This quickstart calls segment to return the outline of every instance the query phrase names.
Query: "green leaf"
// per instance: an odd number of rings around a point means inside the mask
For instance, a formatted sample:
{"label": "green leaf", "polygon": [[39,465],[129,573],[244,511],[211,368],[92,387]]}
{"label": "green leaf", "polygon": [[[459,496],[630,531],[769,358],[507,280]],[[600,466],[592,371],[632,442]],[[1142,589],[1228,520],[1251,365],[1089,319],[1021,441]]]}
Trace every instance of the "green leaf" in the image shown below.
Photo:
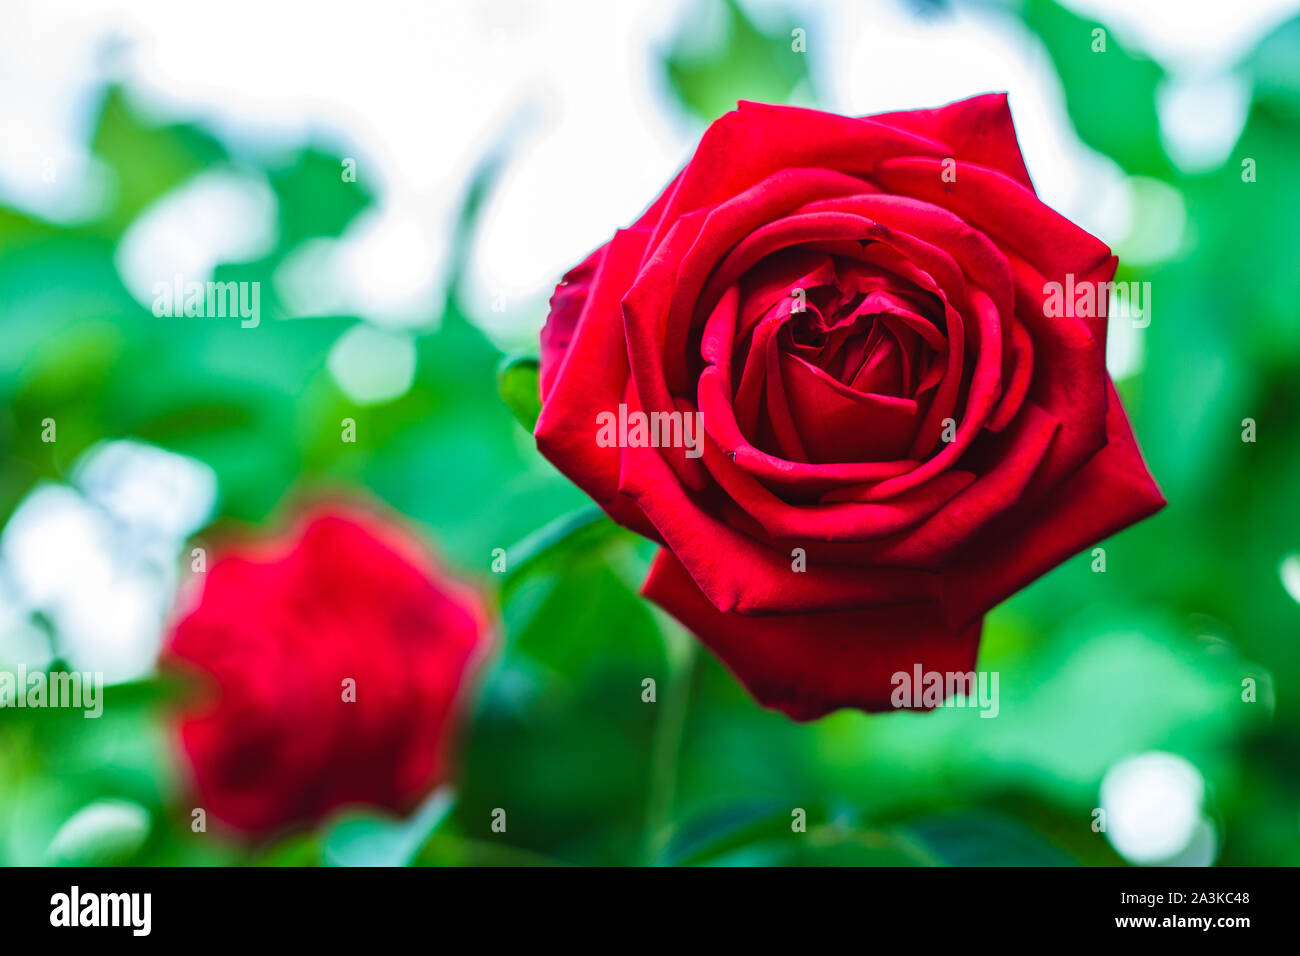
{"label": "green leaf", "polygon": [[507,357],[501,362],[497,373],[498,389],[503,401],[521,425],[531,434],[534,429],[541,410],[539,385],[539,363],[535,357]]}
{"label": "green leaf", "polygon": [[104,799],[89,804],[71,816],[59,829],[51,841],[47,853],[48,862],[56,865],[75,866],[102,866],[123,864],[139,851],[147,839],[151,828],[150,815],[145,808],[131,801],[112,799]]}
{"label": "green leaf", "polygon": [[775,801],[763,800],[732,805],[719,810],[706,813],[687,822],[674,833],[660,861],[665,865],[688,865],[734,854],[747,845],[767,842],[770,838],[790,832],[791,810]]}
{"label": "green leaf", "polygon": [[286,251],[305,239],[318,236],[335,236],[340,234],[351,220],[372,201],[371,191],[364,185],[368,171],[360,168],[355,181],[344,180],[342,158],[313,150],[307,150],[293,157],[292,165],[271,171],[269,177],[278,200],[280,251]]}
{"label": "green leaf", "polygon": [[249,865],[261,867],[317,867],[322,857],[321,837],[317,833],[299,833],[286,837],[256,853],[247,861]]}
{"label": "green leaf", "polygon": [[1130,173],[1166,178],[1173,172],[1160,144],[1155,90],[1165,74],[1155,62],[1126,50],[1101,23],[1076,16],[1052,0],[1026,0],[1023,20],[1043,41],[1060,76],[1064,89],[1068,113],[1082,141],[1112,158]]}
{"label": "green leaf", "polygon": [[912,821],[900,830],[932,851],[937,860],[949,866],[1073,866],[1077,862],[1034,832],[1012,820],[991,814],[971,812],[950,814]]}
{"label": "green leaf", "polygon": [[225,151],[212,135],[191,126],[148,127],[130,106],[120,88],[113,88],[107,93],[92,144],[92,152],[110,167],[115,177],[114,206],[106,219],[95,230],[116,236],[150,203],[195,174],[214,165],[225,157]]}
{"label": "green leaf", "polygon": [[322,856],[327,866],[399,867],[409,865],[429,838],[447,817],[455,802],[454,793],[446,786],[434,791],[408,819],[403,820],[375,813],[361,812],[346,815],[337,820],[326,834],[322,846]]}
{"label": "green leaf", "polygon": [[517,542],[507,550],[507,579],[515,577],[544,559],[555,557],[557,553],[591,548],[619,534],[619,528],[606,517],[599,506],[592,504],[556,518]]}
{"label": "green leaf", "polygon": [[768,37],[751,23],[733,0],[726,0],[726,4],[698,3],[687,15],[670,51],[664,58],[664,66],[673,90],[685,106],[709,122],[736,106],[739,99],[776,103],[785,102],[798,85],[808,79],[804,53],[795,51],[789,26]]}
{"label": "green leaf", "polygon": [[1265,37],[1244,61],[1243,66],[1252,76],[1254,88],[1253,97],[1255,101],[1276,104],[1290,111],[1292,120],[1300,120],[1300,16],[1285,22]]}
{"label": "green leaf", "polygon": [[861,828],[834,823],[810,826],[805,833],[792,831],[790,810],[783,810],[769,821],[767,829],[771,832],[764,838],[745,841],[737,837],[754,834],[738,833],[708,854],[683,861],[695,865],[715,867],[762,866],[870,866],[874,867],[929,866],[939,862],[927,850],[904,831],[897,828]]}

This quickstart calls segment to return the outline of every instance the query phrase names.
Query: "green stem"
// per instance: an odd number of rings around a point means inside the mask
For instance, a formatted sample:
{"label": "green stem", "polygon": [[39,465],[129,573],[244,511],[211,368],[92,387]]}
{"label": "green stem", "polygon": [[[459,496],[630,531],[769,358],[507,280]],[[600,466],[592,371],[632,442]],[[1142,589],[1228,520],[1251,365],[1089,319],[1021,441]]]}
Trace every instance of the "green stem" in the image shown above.
{"label": "green stem", "polygon": [[696,640],[663,615],[656,612],[664,642],[667,665],[667,686],[659,704],[662,708],[656,729],[653,745],[648,792],[646,825],[642,853],[642,865],[651,866],[658,865],[673,834],[672,817],[678,763],[698,645]]}

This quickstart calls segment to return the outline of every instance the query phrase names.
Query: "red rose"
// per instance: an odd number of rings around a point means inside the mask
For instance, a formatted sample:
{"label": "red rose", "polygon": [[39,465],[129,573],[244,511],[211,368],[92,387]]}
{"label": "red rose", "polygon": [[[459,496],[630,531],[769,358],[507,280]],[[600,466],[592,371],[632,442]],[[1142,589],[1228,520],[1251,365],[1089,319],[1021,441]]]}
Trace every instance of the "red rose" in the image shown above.
{"label": "red rose", "polygon": [[1158,510],[1164,502],[1145,466],[1104,365],[1106,317],[1052,309],[1050,282],[1080,288],[1111,280],[1117,264],[1108,247],[1039,201],[1021,158],[1005,95],[985,95],[937,109],[850,118],[804,109],[745,103],[710,126],[690,162],[642,217],[568,273],[556,291],[541,339],[542,412],[535,431],[540,450],[619,522],[663,544],[643,589],[711,647],[762,703],[807,720],[839,707],[887,709],[895,672],[973,670],[983,613],[1076,551]]}
{"label": "red rose", "polygon": [[204,677],[205,691],[178,725],[199,802],[211,815],[239,830],[260,835],[288,825],[314,822],[339,806],[364,804],[406,812],[443,777],[455,703],[470,666],[487,644],[485,617],[476,597],[440,575],[409,532],[357,512],[318,512],[304,521],[293,538],[217,558],[203,577],[200,600],[170,633],[165,656]]}

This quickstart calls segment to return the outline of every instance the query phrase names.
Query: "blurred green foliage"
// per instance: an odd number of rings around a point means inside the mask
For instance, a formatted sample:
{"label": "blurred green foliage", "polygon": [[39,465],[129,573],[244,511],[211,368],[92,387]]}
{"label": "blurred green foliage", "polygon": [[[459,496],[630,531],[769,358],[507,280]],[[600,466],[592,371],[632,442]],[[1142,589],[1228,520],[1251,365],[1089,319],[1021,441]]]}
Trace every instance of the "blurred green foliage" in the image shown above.
{"label": "blurred green foliage", "polygon": [[1155,62],[1124,49],[1101,23],[1081,18],[1052,0],[1026,0],[1023,10],[1024,21],[1045,43],[1063,84],[1068,112],[1080,138],[1092,148],[1110,157],[1132,175],[1168,176],[1173,170],[1160,144],[1155,92],[1165,74]]}
{"label": "blurred green foliage", "polygon": [[799,85],[809,83],[805,61],[806,37],[797,36],[793,22],[783,22],[779,29],[772,28],[770,34],[759,30],[734,0],[699,0],[691,9],[671,49],[665,54],[664,65],[670,85],[682,104],[706,123],[734,108],[738,100],[745,99],[761,102],[786,102]]}
{"label": "blurred green foliage", "polygon": [[[184,690],[149,681],[112,687],[101,720],[55,711],[0,710],[0,863],[24,864],[102,860],[151,864],[261,863],[561,864],[565,863],[999,865],[1123,862],[1090,824],[1103,774],[1120,759],[1155,749],[1183,755],[1205,776],[1223,864],[1300,863],[1300,711],[1284,689],[1300,682],[1300,607],[1279,584],[1280,561],[1300,550],[1296,508],[1300,407],[1300,198],[1289,177],[1300,148],[1300,20],[1282,26],[1239,66],[1254,86],[1244,131],[1221,168],[1182,174],[1161,148],[1154,103],[1162,71],[1108,36],[1105,53],[1092,51],[1095,25],[1046,0],[1028,0],[1021,11],[1056,63],[1079,137],[1132,174],[1158,179],[1179,192],[1188,212],[1186,238],[1173,258],[1120,274],[1154,287],[1154,319],[1142,335],[1145,367],[1120,385],[1148,461],[1171,503],[1159,516],[1107,542],[1107,573],[1095,574],[1082,553],[990,615],[979,666],[1001,673],[1001,714],[990,721],[969,708],[873,716],[842,712],[805,727],[758,708],[732,677],[635,593],[652,548],[613,525],[537,454],[525,430],[536,418],[534,361],[502,358],[462,303],[457,257],[442,305],[415,334],[416,374],[410,391],[388,403],[354,405],[325,368],[330,348],[358,317],[287,318],[270,277],[306,238],[337,236],[375,197],[339,176],[340,158],[310,149],[263,164],[233,156],[201,128],[144,124],[118,89],[106,91],[92,147],[116,180],[112,203],[89,223],[63,227],[0,207],[0,518],[42,480],[63,480],[79,454],[104,437],[132,437],[199,458],[216,470],[221,494],[214,526],[274,522],[285,501],[320,488],[362,487],[421,525],[451,563],[497,596],[502,636],[464,731],[454,797],[442,790],[407,821],[365,812],[258,848],[191,831],[167,724],[168,702]],[[113,262],[118,239],[147,206],[203,170],[234,168],[264,176],[278,202],[279,242],[262,260],[221,266],[216,278],[261,280],[264,321],[252,334],[233,323],[157,320],[125,291]],[[665,75],[686,109],[710,119],[742,97],[784,101],[807,79],[805,55],[792,52],[789,28],[761,31],[728,1],[719,40],[706,47],[686,32],[665,54]],[[456,248],[463,249],[493,173],[489,165],[467,195]],[[1242,677],[1259,680],[1259,702],[1242,703]],[[508,808],[508,833],[491,832],[493,809]],[[58,419],[58,443],[39,440],[45,417]],[[506,549],[507,573],[488,573],[496,547]],[[356,420],[357,442],[339,442],[342,419]],[[1257,421],[1258,441],[1241,441],[1242,419]],[[657,681],[656,703],[641,700],[644,679]],[[807,833],[791,832],[795,811],[806,814]]]}

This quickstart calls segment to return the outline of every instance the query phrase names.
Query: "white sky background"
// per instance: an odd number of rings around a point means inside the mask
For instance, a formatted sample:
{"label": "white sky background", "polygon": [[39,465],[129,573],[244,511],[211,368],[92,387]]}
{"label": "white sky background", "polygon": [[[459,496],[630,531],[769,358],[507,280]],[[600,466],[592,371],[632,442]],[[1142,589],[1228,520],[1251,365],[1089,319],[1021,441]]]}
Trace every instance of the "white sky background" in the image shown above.
{"label": "white sky background", "polygon": [[[542,304],[561,273],[642,209],[687,157],[700,129],[670,98],[656,55],[695,7],[686,0],[479,0],[468,2],[269,3],[234,0],[217,5],[169,0],[9,0],[0,48],[0,193],[59,219],[94,202],[85,147],[97,78],[123,76],[137,99],[164,117],[205,121],[237,146],[321,142],[359,160],[359,177],[380,191],[379,209],[354,226],[341,244],[313,251],[314,273],[342,287],[314,291],[323,308],[343,304],[382,324],[402,324],[426,315],[446,256],[450,220],[476,162],[508,133],[511,156],[479,228],[471,260],[469,307],[499,338],[527,341],[540,323]],[[1065,120],[1060,89],[1042,49],[1011,17],[962,6],[956,17],[917,18],[899,0],[747,1],[757,20],[783,10],[806,31],[816,85],[827,108],[852,113],[934,105],[989,89],[1008,89],[1031,174],[1046,201],[1100,235],[1121,251],[1132,217],[1132,197],[1116,167],[1079,145]],[[1070,0],[1068,6],[1106,20],[1121,38],[1154,55],[1177,76],[1162,104],[1167,137],[1195,159],[1226,149],[1239,127],[1245,97],[1221,73],[1267,31],[1300,6],[1300,0],[1260,0],[1229,5],[1210,0]],[[60,171],[58,189],[42,181],[43,165],[53,158]],[[184,216],[173,213],[153,233],[184,229]],[[212,235],[214,247],[240,247],[239,237]],[[206,259],[190,240],[186,267]],[[493,296],[506,298],[506,312],[492,312]],[[141,267],[122,256],[127,278]],[[231,220],[228,233],[257,226]],[[136,244],[157,255],[158,243]]]}
{"label": "white sky background", "polygon": [[[358,178],[377,192],[379,203],[337,242],[315,240],[275,276],[277,287],[298,290],[303,310],[349,310],[393,331],[358,331],[331,356],[330,370],[357,401],[390,399],[409,383],[413,351],[400,329],[433,313],[452,222],[472,173],[488,149],[505,142],[508,157],[471,248],[465,307],[504,345],[532,344],[559,275],[643,210],[688,156],[702,128],[672,100],[657,57],[695,9],[690,0],[518,0],[315,2],[152,0],[6,0],[0,48],[0,199],[60,221],[85,216],[108,185],[86,152],[100,83],[123,78],[134,100],[161,119],[197,122],[215,129],[235,153],[316,144],[358,160]],[[920,20],[898,0],[742,2],[759,23],[776,12],[806,30],[812,78],[825,108],[849,114],[932,106],[987,90],[1007,90],[1031,175],[1045,201],[1094,232],[1131,261],[1172,253],[1181,228],[1178,194],[1127,180],[1110,161],[1084,148],[1068,126],[1058,81],[1040,44],[994,5]],[[14,649],[9,610],[44,602],[83,651],[73,655],[121,680],[147,670],[172,583],[158,574],[201,520],[189,514],[163,536],[132,536],[131,561],[93,564],[92,586],[72,587],[60,555],[109,553],[100,517],[125,487],[140,500],[159,500],[138,482],[161,475],[184,484],[195,515],[208,509],[217,492],[198,463],[122,444],[99,489],[37,489],[0,539],[0,636]],[[1225,71],[1270,29],[1300,8],[1300,0],[1068,0],[1068,6],[1106,22],[1118,38],[1157,58],[1173,76],[1160,101],[1162,132],[1175,158],[1190,166],[1218,163],[1238,134],[1248,91]],[[155,280],[201,279],[221,260],[253,256],[274,240],[274,197],[263,183],[238,171],[213,169],[163,199],[129,230],[116,257],[125,284],[145,302]],[[1108,360],[1117,379],[1141,368],[1140,339],[1121,322]],[[358,349],[393,373],[382,381],[352,361]],[[102,631],[108,600],[132,603],[111,615],[124,625]],[[26,633],[26,645],[39,657],[41,641]]]}

